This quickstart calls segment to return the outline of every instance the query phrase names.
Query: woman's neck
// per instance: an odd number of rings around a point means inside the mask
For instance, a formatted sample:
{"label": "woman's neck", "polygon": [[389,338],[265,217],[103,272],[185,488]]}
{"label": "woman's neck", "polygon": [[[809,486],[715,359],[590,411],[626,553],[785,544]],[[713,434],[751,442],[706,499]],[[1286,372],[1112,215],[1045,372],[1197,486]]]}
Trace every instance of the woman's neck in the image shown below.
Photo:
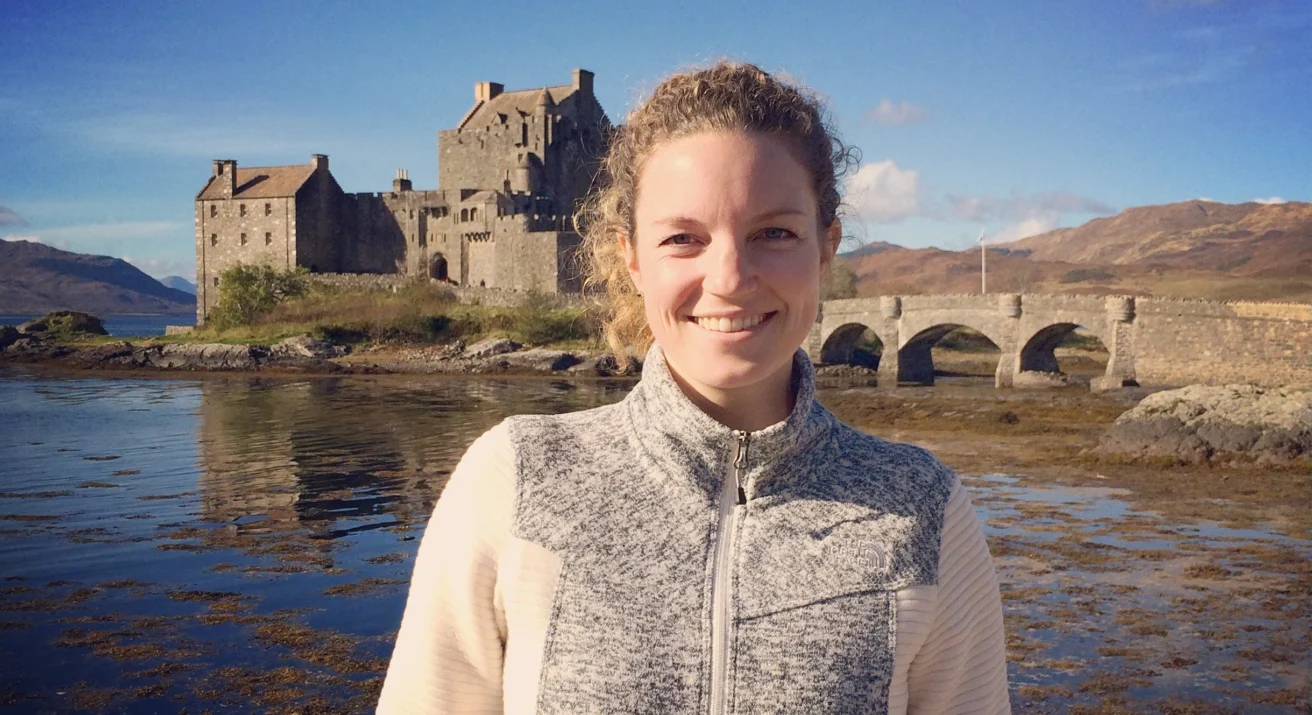
{"label": "woman's neck", "polygon": [[768,377],[756,383],[738,388],[721,389],[693,383],[683,378],[672,365],[666,364],[674,381],[693,404],[721,424],[736,430],[755,431],[785,420],[792,410],[796,398],[792,384],[792,360]]}

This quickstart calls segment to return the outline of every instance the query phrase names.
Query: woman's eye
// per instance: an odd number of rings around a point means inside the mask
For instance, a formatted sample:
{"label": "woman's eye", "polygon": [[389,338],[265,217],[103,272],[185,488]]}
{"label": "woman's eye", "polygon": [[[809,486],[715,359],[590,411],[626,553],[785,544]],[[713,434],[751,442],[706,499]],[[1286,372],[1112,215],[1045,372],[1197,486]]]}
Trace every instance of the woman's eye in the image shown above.
{"label": "woman's eye", "polygon": [[762,230],[761,234],[765,239],[773,241],[794,238],[795,234],[787,229],[776,227],[773,227]]}
{"label": "woman's eye", "polygon": [[676,234],[678,235],[671,236],[664,240],[661,245],[678,245],[682,246],[691,244],[693,240],[691,236],[687,234]]}

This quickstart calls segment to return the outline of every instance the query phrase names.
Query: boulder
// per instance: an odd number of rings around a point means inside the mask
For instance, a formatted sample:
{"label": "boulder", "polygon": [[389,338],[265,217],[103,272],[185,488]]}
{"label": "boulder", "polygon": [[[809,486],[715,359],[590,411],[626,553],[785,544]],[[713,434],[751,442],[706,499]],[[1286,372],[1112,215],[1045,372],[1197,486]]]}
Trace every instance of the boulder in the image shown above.
{"label": "boulder", "polygon": [[488,338],[467,347],[461,355],[462,358],[475,359],[482,359],[513,352],[519,349],[521,345],[511,340],[504,338]]}
{"label": "boulder", "polygon": [[20,339],[21,335],[17,328],[7,325],[0,325],[0,352],[3,352],[10,346]]}
{"label": "boulder", "polygon": [[124,365],[133,366],[137,364],[134,360],[135,348],[131,343],[124,341],[115,341],[85,348],[72,355],[69,359],[71,364],[77,367],[88,368],[94,368],[115,365]]}
{"label": "boulder", "polygon": [[580,363],[580,359],[573,354],[563,351],[540,348],[535,348],[527,350],[503,354],[501,359],[508,367],[530,369],[540,371],[562,371]]}
{"label": "boulder", "polygon": [[1121,415],[1102,437],[1098,449],[1101,454],[1137,457],[1165,457],[1188,463],[1203,463],[1225,459],[1249,459],[1262,463],[1286,463],[1302,459],[1312,461],[1312,392],[1239,385],[1219,387],[1198,385],[1156,393],[1144,398],[1137,406]]}
{"label": "boulder", "polygon": [[628,370],[623,369],[613,354],[607,353],[600,356],[587,358],[568,368],[569,373],[580,375],[596,375],[603,378],[619,377],[619,375],[635,375],[643,372],[643,359],[635,358],[628,366]]}
{"label": "boulder", "polygon": [[303,335],[285,339],[271,346],[270,351],[273,356],[279,358],[305,358],[324,359],[338,357],[347,354],[349,348],[325,341],[316,339],[308,335]]}
{"label": "boulder", "polygon": [[1026,370],[1016,373],[1013,377],[1013,388],[1056,388],[1067,387],[1072,383],[1069,376],[1061,372],[1051,371]]}
{"label": "boulder", "polygon": [[194,344],[166,344],[137,349],[133,355],[133,363],[138,365],[166,369],[217,370],[255,370],[271,357],[270,348],[262,345]]}

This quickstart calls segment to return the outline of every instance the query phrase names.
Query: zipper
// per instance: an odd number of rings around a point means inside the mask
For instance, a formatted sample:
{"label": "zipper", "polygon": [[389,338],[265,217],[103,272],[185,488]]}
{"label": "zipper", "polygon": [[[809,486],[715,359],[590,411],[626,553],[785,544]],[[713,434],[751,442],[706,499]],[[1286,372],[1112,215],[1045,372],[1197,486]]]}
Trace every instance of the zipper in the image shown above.
{"label": "zipper", "polygon": [[713,568],[712,599],[712,662],[710,704],[710,715],[725,715],[727,700],[727,688],[726,677],[728,654],[728,629],[730,597],[729,591],[733,530],[734,505],[745,505],[746,499],[743,483],[750,439],[750,432],[734,430],[736,444],[734,458],[725,477],[719,501],[719,513],[717,547]]}

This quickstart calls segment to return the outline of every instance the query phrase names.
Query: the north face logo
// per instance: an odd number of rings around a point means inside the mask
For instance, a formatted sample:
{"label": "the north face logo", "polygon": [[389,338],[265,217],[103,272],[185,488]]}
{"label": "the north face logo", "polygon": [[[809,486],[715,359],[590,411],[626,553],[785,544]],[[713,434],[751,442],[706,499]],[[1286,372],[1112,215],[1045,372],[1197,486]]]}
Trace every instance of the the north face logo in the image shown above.
{"label": "the north face logo", "polygon": [[887,573],[889,566],[889,556],[887,548],[882,544],[875,542],[863,542],[851,543],[833,543],[827,550],[831,558],[843,564],[858,568],[867,569],[873,568],[883,573]]}

